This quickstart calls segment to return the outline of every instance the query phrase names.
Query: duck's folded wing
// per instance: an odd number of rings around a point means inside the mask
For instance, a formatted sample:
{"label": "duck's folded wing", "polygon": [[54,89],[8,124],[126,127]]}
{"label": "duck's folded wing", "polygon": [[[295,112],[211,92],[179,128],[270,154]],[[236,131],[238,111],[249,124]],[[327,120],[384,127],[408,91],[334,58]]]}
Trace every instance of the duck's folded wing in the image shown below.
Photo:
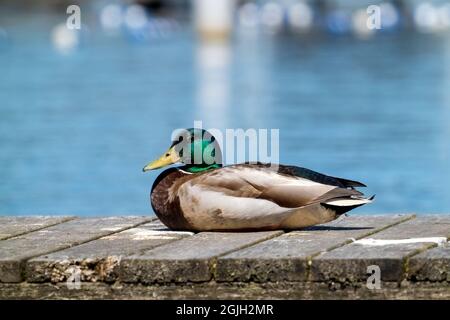
{"label": "duck's folded wing", "polygon": [[272,166],[268,163],[262,163],[259,162],[255,163],[247,163],[236,166],[249,166],[265,168],[267,170],[272,170],[277,172],[281,174],[303,178],[312,181],[323,184],[331,185],[336,186],[343,188],[366,187],[366,185],[360,182],[352,180],[336,177],[326,175],[306,168],[290,165],[282,165]]}
{"label": "duck's folded wing", "polygon": [[[198,194],[201,187],[203,195],[208,194],[211,201],[202,200],[203,202],[208,203],[208,207],[214,207],[214,199],[226,199],[227,203],[222,202],[219,208],[236,208],[243,209],[241,205],[245,202],[249,205],[255,205],[259,203],[273,210],[273,205],[282,208],[297,208],[316,203],[325,203],[333,199],[344,198],[361,197],[363,194],[356,190],[337,187],[332,185],[320,183],[300,177],[281,174],[265,167],[258,166],[236,165],[205,173],[189,181],[190,188],[197,190]],[[256,206],[261,210],[260,204]],[[198,198],[206,198],[199,195]],[[214,198],[211,192],[215,193]],[[271,202],[270,206],[266,201]],[[250,199],[255,201],[248,201]]]}

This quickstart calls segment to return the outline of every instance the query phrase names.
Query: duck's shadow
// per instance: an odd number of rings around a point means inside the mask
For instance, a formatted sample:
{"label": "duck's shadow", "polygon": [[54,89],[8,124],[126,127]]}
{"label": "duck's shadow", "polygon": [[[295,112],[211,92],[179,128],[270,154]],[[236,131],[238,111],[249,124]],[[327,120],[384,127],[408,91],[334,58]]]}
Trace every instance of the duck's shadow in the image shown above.
{"label": "duck's shadow", "polygon": [[[374,228],[372,227],[346,227],[328,226],[311,226],[313,227],[308,227],[303,229],[299,229],[299,231],[343,231],[362,230],[369,230]],[[298,231],[296,230],[285,230],[288,231]]]}
{"label": "duck's shadow", "polygon": [[[237,230],[225,230],[207,231],[210,232],[216,232],[237,233],[258,232],[271,231],[275,231],[280,230],[286,232],[293,232],[300,231],[304,232],[311,231],[349,231],[362,230],[366,230],[375,229],[372,227],[348,227],[326,226],[313,226],[309,227],[296,229],[285,230],[281,229],[256,230],[252,229],[235,231]],[[178,230],[170,230],[172,229],[161,227],[163,228],[154,229],[154,231],[165,232],[173,232]],[[198,233],[203,231],[191,231],[189,232]]]}

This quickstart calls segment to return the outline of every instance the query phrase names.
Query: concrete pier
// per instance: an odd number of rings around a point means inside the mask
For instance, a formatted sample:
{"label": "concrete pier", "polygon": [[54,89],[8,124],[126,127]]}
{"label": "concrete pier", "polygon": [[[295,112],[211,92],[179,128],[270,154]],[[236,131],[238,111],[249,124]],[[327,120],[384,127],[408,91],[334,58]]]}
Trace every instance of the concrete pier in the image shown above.
{"label": "concrete pier", "polygon": [[263,298],[288,299],[332,299],[347,298],[370,299],[450,299],[450,215],[417,216],[408,214],[373,216],[343,216],[333,222],[301,230],[286,232],[282,230],[259,232],[227,233],[221,232],[205,232],[195,233],[170,231],[155,218],[134,216],[89,218],[67,217],[0,217],[0,299],[52,299],[63,298],[86,299],[205,299],[228,298],[259,299]]}

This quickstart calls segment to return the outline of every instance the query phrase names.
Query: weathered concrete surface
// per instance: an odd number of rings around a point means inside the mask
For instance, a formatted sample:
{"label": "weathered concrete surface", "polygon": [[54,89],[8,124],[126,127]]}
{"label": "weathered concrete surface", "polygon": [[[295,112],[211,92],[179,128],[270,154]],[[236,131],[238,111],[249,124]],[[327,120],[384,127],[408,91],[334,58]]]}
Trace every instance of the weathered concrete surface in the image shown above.
{"label": "weathered concrete surface", "polygon": [[81,281],[99,281],[112,282],[117,280],[118,274],[118,267],[122,258],[130,255],[139,253],[184,237],[193,235],[193,232],[176,232],[170,231],[158,220],[133,228],[73,247],[29,260],[26,265],[26,280],[29,282],[43,282],[47,281],[56,282],[63,282],[76,272],[79,272]]}
{"label": "weathered concrete surface", "polygon": [[[408,266],[408,258],[416,254],[426,250],[437,245],[431,242],[419,242],[417,243],[391,244],[375,246],[373,245],[364,245],[353,243],[319,255],[312,260],[311,269],[311,279],[314,281],[328,281],[331,279],[340,282],[355,282],[362,281],[368,277],[367,270],[368,266],[374,265],[380,268],[382,281],[395,281],[400,282],[406,277]],[[375,234],[369,238],[381,240],[409,239],[413,238],[436,237],[450,237],[450,216],[446,215],[439,216],[429,216],[425,217],[421,216],[397,225]]]}
{"label": "weathered concrete surface", "polygon": [[152,220],[148,218],[138,217],[108,217],[104,218],[89,218],[73,220],[23,235],[5,240],[0,241],[0,282],[20,282],[22,278],[24,264],[26,260],[44,254],[60,250],[105,236],[143,223]]}
{"label": "weathered concrete surface", "polygon": [[158,283],[169,282],[198,282],[211,280],[215,266],[215,258],[220,255],[246,247],[256,243],[282,234],[282,231],[270,231],[264,232],[225,233],[221,232],[206,232],[200,233],[188,238],[153,249],[141,255],[136,255],[123,259],[120,268],[122,281],[127,282]]}
{"label": "weathered concrete surface", "polygon": [[2,240],[34,231],[41,229],[64,222],[74,219],[76,217],[63,217],[41,216],[35,216],[31,217],[2,217],[0,220],[0,240]]}
{"label": "weathered concrete surface", "polygon": [[218,259],[215,280],[220,281],[254,281],[258,282],[275,281],[307,281],[309,264],[313,256],[351,242],[351,238],[358,239],[414,217],[410,215],[393,215],[391,216],[356,216],[344,217],[323,225],[309,228],[303,231],[294,231],[247,248],[229,254]]}
{"label": "weathered concrete surface", "polygon": [[[390,215],[386,216],[355,216],[345,217],[327,224],[292,232],[275,231],[238,233],[210,232],[194,234],[169,231],[158,222],[144,217],[124,217],[79,219],[68,221],[52,220],[42,227],[37,220],[30,220],[30,226],[15,227],[16,234],[4,232],[6,239],[0,240],[0,298],[15,298],[48,299],[59,298],[158,299],[171,298],[175,299],[234,298],[255,299],[267,298],[282,299],[334,299],[338,298],[367,299],[377,298],[394,299],[450,299],[449,255],[450,215],[430,216]],[[366,267],[371,264],[379,265],[381,273],[381,288],[370,290],[367,286],[368,275]],[[14,218],[0,217],[0,226],[13,225]],[[81,281],[75,284],[65,281],[77,273]],[[438,241],[428,239],[414,242],[410,238],[440,237]],[[370,239],[374,241],[388,240],[388,244],[374,246]]]}
{"label": "weathered concrete surface", "polygon": [[435,281],[448,282],[450,287],[450,246],[448,243],[441,247],[437,247],[423,252],[409,259],[408,270],[407,269],[408,279],[416,281]]}

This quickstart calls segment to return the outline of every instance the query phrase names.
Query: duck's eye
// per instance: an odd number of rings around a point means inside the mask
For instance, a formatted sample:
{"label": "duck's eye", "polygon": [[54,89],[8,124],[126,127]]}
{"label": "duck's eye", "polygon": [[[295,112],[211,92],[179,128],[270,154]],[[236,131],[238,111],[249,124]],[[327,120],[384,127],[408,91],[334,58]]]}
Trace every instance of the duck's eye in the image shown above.
{"label": "duck's eye", "polygon": [[166,153],[165,156],[167,157],[171,154],[168,153]]}

